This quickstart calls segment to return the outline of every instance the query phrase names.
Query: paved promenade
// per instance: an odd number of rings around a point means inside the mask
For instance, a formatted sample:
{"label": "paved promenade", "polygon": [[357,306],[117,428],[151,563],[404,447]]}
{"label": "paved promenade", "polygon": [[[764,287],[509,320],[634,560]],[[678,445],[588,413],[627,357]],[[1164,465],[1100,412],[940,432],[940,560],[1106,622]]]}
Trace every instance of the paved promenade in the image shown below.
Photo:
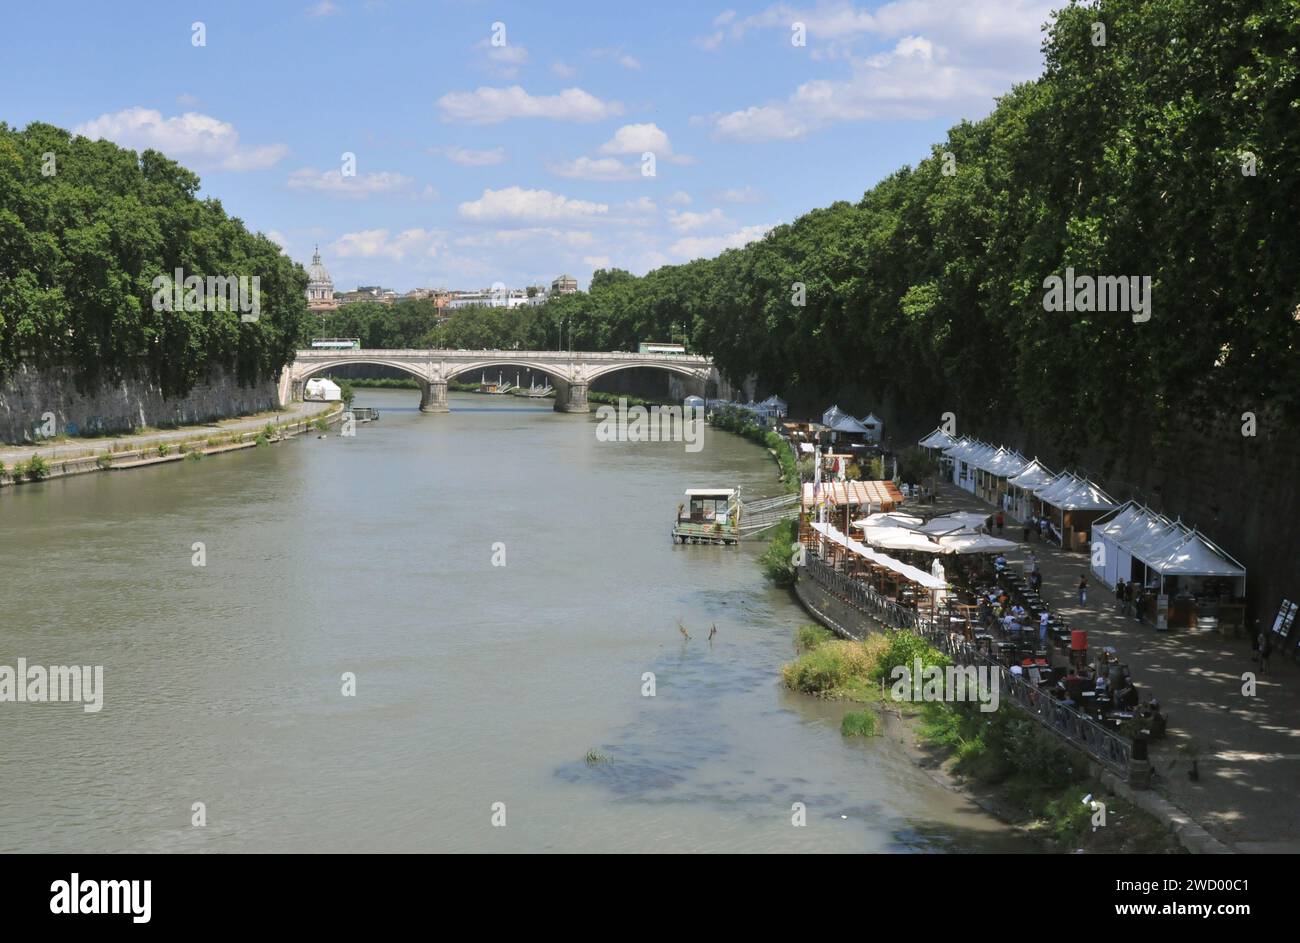
{"label": "paved promenade", "polygon": [[[1260,670],[1252,660],[1251,640],[1183,630],[1160,632],[1121,613],[1113,593],[1088,572],[1088,605],[1080,607],[1076,588],[1079,576],[1088,570],[1088,557],[1033,540],[1023,544],[1021,527],[1009,518],[1003,537],[1019,544],[1017,552],[1007,554],[1008,562],[1019,568],[1031,549],[1037,556],[1043,577],[1042,598],[1075,628],[1087,630],[1090,648],[1113,645],[1130,668],[1142,697],[1156,696],[1168,718],[1167,739],[1150,744],[1155,790],[1192,817],[1213,836],[1238,852],[1300,853],[1300,729],[1300,668],[1274,654],[1253,698],[1242,695],[1242,674]],[[992,513],[991,506],[952,485],[941,484],[933,511],[974,510]],[[1198,748],[1199,782],[1189,780],[1190,759],[1180,748],[1191,742]]]}
{"label": "paved promenade", "polygon": [[0,444],[0,461],[9,467],[36,454],[50,461],[105,453],[113,446],[119,451],[130,450],[160,442],[175,442],[207,435],[253,432],[261,429],[268,423],[285,425],[323,413],[338,404],[322,402],[296,402],[283,411],[262,413],[255,416],[223,420],[213,423],[180,427],[135,434],[70,439],[48,444],[30,444],[19,446]]}

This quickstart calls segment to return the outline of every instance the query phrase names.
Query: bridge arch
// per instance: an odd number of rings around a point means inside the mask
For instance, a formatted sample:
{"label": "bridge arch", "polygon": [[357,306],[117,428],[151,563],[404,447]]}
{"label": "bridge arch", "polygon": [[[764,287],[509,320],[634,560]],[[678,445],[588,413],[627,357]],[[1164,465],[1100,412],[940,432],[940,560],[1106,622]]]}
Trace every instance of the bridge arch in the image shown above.
{"label": "bridge arch", "polygon": [[[312,377],[339,367],[357,365],[386,367],[407,375],[418,381],[421,396],[420,409],[425,412],[445,411],[445,381],[441,385],[441,390],[435,389],[426,371],[417,364],[389,358],[352,354],[326,360],[297,364],[293,372],[291,396],[296,400],[302,398],[307,380]],[[437,408],[440,400],[441,408]]]}

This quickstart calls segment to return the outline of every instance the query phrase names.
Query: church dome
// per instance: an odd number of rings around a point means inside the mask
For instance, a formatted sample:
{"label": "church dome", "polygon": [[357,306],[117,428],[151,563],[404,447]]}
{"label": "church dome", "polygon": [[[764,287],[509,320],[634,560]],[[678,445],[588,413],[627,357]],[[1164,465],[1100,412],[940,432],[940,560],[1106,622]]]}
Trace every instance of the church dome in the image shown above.
{"label": "church dome", "polygon": [[306,295],[309,305],[333,305],[334,293],[332,280],[321,261],[317,246],[313,255],[311,264],[307,271],[309,279]]}

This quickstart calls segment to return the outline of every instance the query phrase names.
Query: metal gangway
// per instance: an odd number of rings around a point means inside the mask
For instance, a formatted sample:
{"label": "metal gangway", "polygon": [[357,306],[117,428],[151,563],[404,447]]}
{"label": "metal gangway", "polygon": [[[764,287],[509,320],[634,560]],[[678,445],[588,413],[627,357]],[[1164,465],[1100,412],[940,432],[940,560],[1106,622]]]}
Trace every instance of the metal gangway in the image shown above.
{"label": "metal gangway", "polygon": [[784,495],[747,502],[741,502],[738,530],[742,539],[756,536],[779,522],[796,518],[799,513],[799,493],[790,493]]}

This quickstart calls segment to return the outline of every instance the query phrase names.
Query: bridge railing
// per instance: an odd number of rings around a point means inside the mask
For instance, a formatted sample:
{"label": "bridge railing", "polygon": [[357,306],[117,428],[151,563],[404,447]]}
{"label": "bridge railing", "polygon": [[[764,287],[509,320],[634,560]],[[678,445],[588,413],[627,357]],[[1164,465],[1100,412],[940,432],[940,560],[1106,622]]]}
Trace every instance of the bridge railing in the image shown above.
{"label": "bridge railing", "polygon": [[502,355],[514,359],[580,359],[586,361],[657,360],[662,359],[677,362],[690,362],[702,364],[712,364],[711,358],[697,354],[644,354],[633,352],[624,352],[488,349],[465,350],[455,349],[406,349],[356,348],[349,350],[309,349],[297,351],[297,356],[303,359],[324,358],[344,353],[353,355],[362,354],[390,357],[409,357],[428,358],[434,356],[468,359],[477,359],[484,355]]}

